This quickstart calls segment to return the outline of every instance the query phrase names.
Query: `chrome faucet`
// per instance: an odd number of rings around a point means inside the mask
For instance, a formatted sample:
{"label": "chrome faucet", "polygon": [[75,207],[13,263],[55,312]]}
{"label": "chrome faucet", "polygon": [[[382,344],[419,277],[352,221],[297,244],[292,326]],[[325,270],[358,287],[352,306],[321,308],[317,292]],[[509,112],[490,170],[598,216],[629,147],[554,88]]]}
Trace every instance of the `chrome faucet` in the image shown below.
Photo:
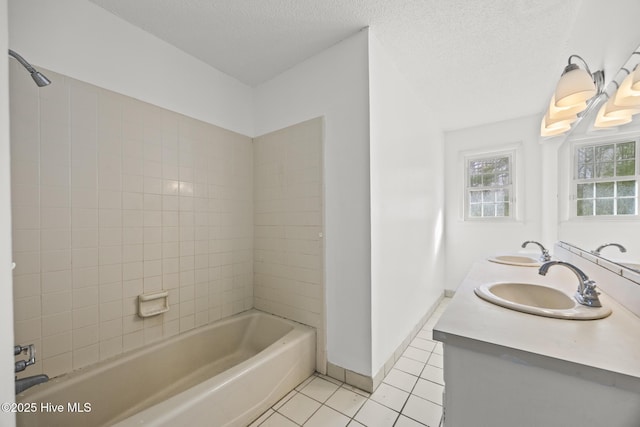
{"label": "chrome faucet", "polygon": [[602,306],[598,298],[599,292],[597,292],[595,282],[589,279],[587,275],[580,269],[574,265],[563,261],[549,261],[542,265],[539,270],[539,274],[545,276],[547,273],[549,268],[554,265],[561,265],[566,267],[575,273],[578,278],[579,282],[578,288],[575,295],[575,298],[580,304],[591,307],[600,307]]}
{"label": "chrome faucet", "polygon": [[[28,353],[29,357],[28,360],[20,360],[15,363],[14,373],[17,373],[25,370],[29,366],[33,365],[36,361],[35,356],[35,345],[30,344],[26,346],[18,345],[14,346],[14,356],[18,356],[22,353]],[[42,374],[32,376],[19,379],[15,377],[15,393],[17,394],[35,385],[49,381],[49,376]]]}
{"label": "chrome faucet", "polygon": [[47,382],[49,379],[48,375],[42,374],[36,375],[19,379],[15,378],[15,394],[18,394],[29,388],[39,384]]}
{"label": "chrome faucet", "polygon": [[610,246],[614,246],[618,248],[622,253],[626,252],[626,248],[620,244],[616,243],[605,243],[597,248],[591,252],[596,255],[600,255],[600,251],[604,248]]}
{"label": "chrome faucet", "polygon": [[538,245],[540,248],[542,253],[540,259],[542,262],[546,262],[551,260],[551,258],[547,249],[540,243],[536,241],[526,241],[524,242],[523,242],[521,247],[524,248],[529,244],[532,243]]}
{"label": "chrome faucet", "polygon": [[29,366],[30,366],[36,363],[35,356],[35,346],[32,344],[25,346],[14,346],[14,356],[24,353],[29,355],[29,360],[20,360],[15,363],[14,373],[20,372],[24,370]]}

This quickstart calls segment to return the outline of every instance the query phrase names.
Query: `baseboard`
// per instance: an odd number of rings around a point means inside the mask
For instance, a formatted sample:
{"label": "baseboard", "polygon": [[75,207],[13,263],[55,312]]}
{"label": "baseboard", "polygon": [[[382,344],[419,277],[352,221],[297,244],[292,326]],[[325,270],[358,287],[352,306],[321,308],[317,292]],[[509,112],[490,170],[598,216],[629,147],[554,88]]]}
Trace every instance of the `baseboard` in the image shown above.
{"label": "baseboard", "polygon": [[326,375],[330,377],[370,393],[373,393],[377,387],[381,384],[383,379],[391,370],[395,364],[428,320],[434,313],[443,298],[452,296],[456,291],[445,290],[442,295],[427,311],[413,328],[407,337],[402,342],[373,377],[363,375],[333,364],[327,361]]}

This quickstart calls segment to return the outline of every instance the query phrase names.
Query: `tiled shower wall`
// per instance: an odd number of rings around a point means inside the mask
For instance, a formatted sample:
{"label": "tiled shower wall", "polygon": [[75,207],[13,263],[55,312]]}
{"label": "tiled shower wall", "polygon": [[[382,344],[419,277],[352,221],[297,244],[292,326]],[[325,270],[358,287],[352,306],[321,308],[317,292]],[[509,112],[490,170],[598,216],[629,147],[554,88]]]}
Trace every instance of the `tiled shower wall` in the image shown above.
{"label": "tiled shower wall", "polygon": [[[253,150],[250,138],[45,70],[53,85],[38,89],[17,62],[11,61],[10,75],[13,227],[15,338],[17,344],[36,344],[39,362],[22,373],[29,376],[41,372],[56,376],[146,344],[196,327],[253,307]],[[169,289],[170,312],[143,320],[136,315],[138,294]],[[306,228],[293,228],[292,232],[305,234]]]}
{"label": "tiled shower wall", "polygon": [[255,247],[254,254],[254,303],[256,308],[301,322],[317,329],[317,370],[323,373],[326,369],[323,270],[322,159],[323,118],[316,118],[254,139],[254,201],[255,205],[254,222]]}

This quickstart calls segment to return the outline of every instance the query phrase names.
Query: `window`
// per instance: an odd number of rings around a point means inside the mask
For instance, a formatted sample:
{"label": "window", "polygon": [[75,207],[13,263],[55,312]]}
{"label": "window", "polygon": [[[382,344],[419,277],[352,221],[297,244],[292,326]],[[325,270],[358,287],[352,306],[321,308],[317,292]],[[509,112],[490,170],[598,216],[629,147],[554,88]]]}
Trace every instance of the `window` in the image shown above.
{"label": "window", "polygon": [[602,143],[576,146],[574,153],[574,165],[575,211],[577,217],[602,216],[622,216],[637,215],[637,187],[638,175],[636,141],[631,139],[626,141]]}
{"label": "window", "polygon": [[466,190],[465,194],[466,200],[466,215],[468,219],[491,218],[513,218],[512,202],[513,198],[513,152],[466,158]]}

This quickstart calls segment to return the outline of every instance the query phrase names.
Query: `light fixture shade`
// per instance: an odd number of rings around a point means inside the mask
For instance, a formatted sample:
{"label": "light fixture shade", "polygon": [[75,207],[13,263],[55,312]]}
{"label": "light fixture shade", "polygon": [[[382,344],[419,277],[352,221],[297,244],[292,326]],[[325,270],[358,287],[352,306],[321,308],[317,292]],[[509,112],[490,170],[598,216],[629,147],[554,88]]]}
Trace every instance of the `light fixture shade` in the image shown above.
{"label": "light fixture shade", "polygon": [[619,105],[615,102],[617,92],[605,103],[603,113],[603,117],[608,119],[617,118],[623,118],[627,117],[631,118],[631,116],[635,114],[640,113],[640,107],[636,106],[629,106]]}
{"label": "light fixture shade", "polygon": [[633,76],[632,79],[631,88],[636,91],[640,91],[640,66],[637,66],[631,75]]}
{"label": "light fixture shade", "polygon": [[561,121],[553,124],[546,124],[546,115],[542,118],[540,135],[544,137],[548,137],[552,136],[559,135],[566,132],[571,129],[571,124],[565,121]]}
{"label": "light fixture shade", "polygon": [[614,104],[622,106],[636,107],[640,108],[640,91],[632,90],[633,74],[632,72],[623,80],[614,97]]}
{"label": "light fixture shade", "polygon": [[569,107],[555,107],[555,96],[552,96],[547,113],[546,120],[547,125],[549,125],[559,121],[564,121],[569,120],[572,124],[577,118],[577,114],[583,111],[587,108],[587,103],[585,102]]}
{"label": "light fixture shade", "polygon": [[574,64],[570,64],[565,70],[556,87],[555,96],[555,105],[558,107],[570,107],[585,102],[596,94],[596,86],[592,77],[588,71],[579,68]]}
{"label": "light fixture shade", "polygon": [[603,104],[600,108],[597,114],[594,124],[594,128],[605,128],[627,124],[632,120],[630,115],[628,116],[624,116],[614,117],[616,116],[609,117],[605,117],[605,111],[611,99]]}

